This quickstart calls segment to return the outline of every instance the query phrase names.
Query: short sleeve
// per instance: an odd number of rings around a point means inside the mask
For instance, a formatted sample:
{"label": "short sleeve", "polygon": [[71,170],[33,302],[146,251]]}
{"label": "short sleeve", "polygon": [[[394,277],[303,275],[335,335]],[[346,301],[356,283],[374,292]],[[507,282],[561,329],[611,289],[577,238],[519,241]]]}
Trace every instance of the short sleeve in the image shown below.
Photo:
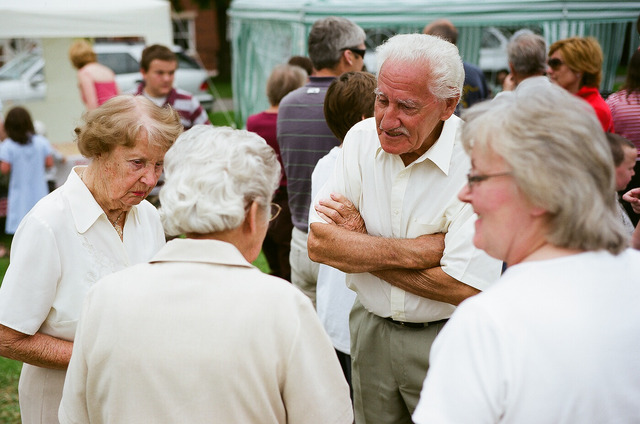
{"label": "short sleeve", "polygon": [[453,216],[448,231],[445,236],[445,248],[441,263],[442,270],[453,278],[479,290],[484,290],[499,279],[502,267],[502,263],[488,255],[473,245],[476,216],[470,204],[462,204],[462,207],[451,209]]}
{"label": "short sleeve", "polygon": [[506,397],[506,379],[504,370],[507,365],[507,359],[502,348],[504,336],[500,334],[499,328],[484,310],[468,301],[461,305],[446,325],[434,343],[430,355],[430,367],[422,389],[419,403],[413,415],[414,422],[418,424],[435,423],[497,423],[502,415]]}
{"label": "short sleeve", "polygon": [[12,162],[10,153],[11,147],[10,142],[9,142],[5,140],[5,141],[0,144],[0,161],[10,163]]}
{"label": "short sleeve", "polygon": [[57,286],[61,273],[60,255],[54,235],[50,227],[32,214],[28,214],[18,229],[12,243],[11,249],[10,264],[0,288],[0,323],[22,333],[32,335],[36,333],[49,314],[56,295]]}

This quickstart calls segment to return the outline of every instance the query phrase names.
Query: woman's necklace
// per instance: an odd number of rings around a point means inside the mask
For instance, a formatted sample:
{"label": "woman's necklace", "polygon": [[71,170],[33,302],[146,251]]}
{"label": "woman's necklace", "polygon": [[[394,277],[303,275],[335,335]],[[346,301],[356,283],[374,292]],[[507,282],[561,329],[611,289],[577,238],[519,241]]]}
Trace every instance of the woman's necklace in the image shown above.
{"label": "woman's necklace", "polygon": [[123,240],[123,226],[119,225],[118,224],[121,218],[124,214],[124,211],[122,211],[118,216],[115,221],[112,222],[110,221],[112,225],[118,234],[121,240],[122,238]]}
{"label": "woman's necklace", "polygon": [[[123,239],[123,226],[118,224],[125,212],[123,210],[114,221],[112,221],[107,217],[110,223],[111,223],[113,227],[116,231],[121,240]],[[80,175],[81,182],[82,181],[86,186],[86,182],[84,180],[84,169]]]}

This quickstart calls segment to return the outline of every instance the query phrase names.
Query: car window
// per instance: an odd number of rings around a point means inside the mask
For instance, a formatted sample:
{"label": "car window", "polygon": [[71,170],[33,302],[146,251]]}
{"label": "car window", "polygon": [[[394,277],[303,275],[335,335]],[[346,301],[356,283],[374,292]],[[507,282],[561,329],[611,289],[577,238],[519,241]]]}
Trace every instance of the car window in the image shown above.
{"label": "car window", "polygon": [[178,57],[178,68],[181,69],[201,69],[200,65],[193,59],[185,54],[181,52],[176,52],[176,56]]}
{"label": "car window", "polygon": [[20,79],[23,74],[31,68],[40,57],[39,55],[30,53],[22,56],[17,57],[6,64],[0,69],[0,80],[13,80]]}
{"label": "car window", "polygon": [[115,74],[139,73],[140,69],[139,63],[132,56],[127,53],[121,52],[115,52],[111,53],[97,53],[97,58],[99,62],[113,70]]}

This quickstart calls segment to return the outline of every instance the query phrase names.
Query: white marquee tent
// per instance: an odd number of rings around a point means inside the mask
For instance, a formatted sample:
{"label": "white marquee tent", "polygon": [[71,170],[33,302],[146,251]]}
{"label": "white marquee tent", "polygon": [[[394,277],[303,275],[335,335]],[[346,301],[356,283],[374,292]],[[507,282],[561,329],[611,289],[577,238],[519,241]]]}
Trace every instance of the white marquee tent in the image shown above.
{"label": "white marquee tent", "polygon": [[0,0],[0,38],[41,38],[45,61],[45,79],[47,83],[47,92],[44,100],[31,101],[25,104],[35,118],[46,124],[48,138],[55,143],[71,142],[73,138],[73,130],[80,120],[83,109],[79,94],[75,72],[68,58],[68,49],[75,38],[94,37],[143,37],[147,43],[159,43],[168,45],[172,43],[172,33],[170,3],[165,0],[110,0],[106,1],[90,0]]}
{"label": "white marquee tent", "polygon": [[537,28],[549,44],[559,39],[571,36],[595,36],[599,41],[605,54],[604,75],[601,90],[612,90],[617,65],[623,55],[623,45],[635,50],[638,46],[638,34],[629,30],[640,14],[640,1],[628,0],[567,0],[561,1],[551,0],[366,0],[283,0],[276,2],[266,2],[262,0],[233,0],[229,10],[233,65],[233,81],[236,121],[241,127],[248,115],[268,107],[265,92],[266,80],[273,67],[294,55],[306,55],[306,39],[313,21],[331,15],[337,15],[352,19],[368,32],[367,48],[372,49],[383,40],[376,35],[387,36],[396,33],[420,32],[426,23],[438,18],[449,18],[460,30],[458,46],[465,60],[477,64],[483,34],[482,29],[491,26],[518,28],[527,26]]}

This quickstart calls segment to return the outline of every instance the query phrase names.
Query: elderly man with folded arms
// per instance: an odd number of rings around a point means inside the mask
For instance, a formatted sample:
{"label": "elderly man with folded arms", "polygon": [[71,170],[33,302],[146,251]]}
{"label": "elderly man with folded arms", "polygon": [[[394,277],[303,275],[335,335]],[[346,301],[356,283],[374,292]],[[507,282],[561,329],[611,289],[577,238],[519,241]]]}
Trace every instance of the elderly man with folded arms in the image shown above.
{"label": "elderly man with folded arms", "polygon": [[374,117],[356,124],[347,134],[332,177],[315,199],[315,212],[311,218],[308,247],[311,259],[348,272],[347,285],[357,292],[357,298],[350,316],[351,344],[355,414],[357,423],[410,423],[428,367],[429,350],[432,342],[460,302],[487,287],[499,277],[501,264],[473,246],[472,239],[475,216],[471,208],[458,200],[455,195],[465,184],[470,162],[456,136],[461,120],[452,114],[459,100],[464,78],[462,62],[455,45],[433,36],[415,34],[394,36],[378,49],[378,79]]}

